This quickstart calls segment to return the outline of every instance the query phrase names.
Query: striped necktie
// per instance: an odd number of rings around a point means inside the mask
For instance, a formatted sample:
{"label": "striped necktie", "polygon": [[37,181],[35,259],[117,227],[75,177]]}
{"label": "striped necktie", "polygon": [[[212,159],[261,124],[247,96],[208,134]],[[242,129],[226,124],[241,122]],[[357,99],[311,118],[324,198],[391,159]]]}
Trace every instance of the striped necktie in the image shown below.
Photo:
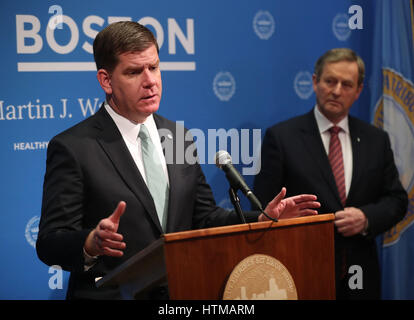
{"label": "striped necktie", "polygon": [[329,129],[331,135],[329,147],[329,154],[328,156],[329,160],[335,180],[338,191],[342,205],[345,206],[346,198],[345,178],[344,173],[344,165],[342,152],[341,143],[337,134],[341,131],[341,127],[334,126]]}
{"label": "striped necktie", "polygon": [[144,164],[147,186],[152,196],[156,209],[160,223],[165,233],[166,230],[166,224],[168,208],[169,189],[166,177],[164,172],[158,155],[152,142],[145,124],[141,124],[140,131],[138,135],[141,140],[142,159]]}

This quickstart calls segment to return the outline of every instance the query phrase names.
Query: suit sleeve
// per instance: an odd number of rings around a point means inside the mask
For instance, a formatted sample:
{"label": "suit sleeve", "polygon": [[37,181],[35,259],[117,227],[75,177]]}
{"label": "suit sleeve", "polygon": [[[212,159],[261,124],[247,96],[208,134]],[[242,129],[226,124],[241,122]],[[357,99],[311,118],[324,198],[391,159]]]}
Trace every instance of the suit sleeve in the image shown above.
{"label": "suit sleeve", "polygon": [[82,230],[84,190],[82,175],[82,171],[76,158],[67,146],[57,138],[51,140],[48,146],[46,166],[46,171],[44,179],[42,206],[42,211],[36,248],[39,258],[48,265],[60,265],[64,270],[71,271],[82,271],[84,265],[83,248],[86,238],[91,230]]}
{"label": "suit sleeve", "polygon": [[384,167],[382,171],[383,177],[382,188],[382,192],[377,201],[360,207],[367,217],[369,224],[368,232],[371,237],[374,237],[388,230],[402,219],[407,211],[408,201],[407,193],[402,186],[399,178],[399,174],[394,161],[394,158],[388,134],[384,131],[384,148],[381,154],[371,156],[384,157]]}

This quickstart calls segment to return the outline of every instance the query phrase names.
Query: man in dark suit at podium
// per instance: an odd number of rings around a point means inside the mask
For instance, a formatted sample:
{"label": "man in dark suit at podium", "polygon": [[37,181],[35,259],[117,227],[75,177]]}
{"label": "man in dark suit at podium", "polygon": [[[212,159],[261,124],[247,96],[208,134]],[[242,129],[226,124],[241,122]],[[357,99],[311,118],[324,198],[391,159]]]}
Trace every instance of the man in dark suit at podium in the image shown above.
{"label": "man in dark suit at podium", "polygon": [[[362,91],[365,67],[362,59],[349,49],[334,49],[325,53],[316,63],[313,78],[313,86],[316,96],[316,106],[308,113],[275,125],[268,129],[263,140],[261,156],[261,172],[255,177],[254,190],[261,203],[265,204],[272,199],[272,194],[285,185],[289,194],[314,193],[322,205],[318,213],[335,213],[335,243],[336,287],[338,299],[380,299],[380,273],[376,249],[375,237],[391,227],[404,217],[407,207],[407,195],[401,184],[387,133],[349,115],[349,110]],[[349,271],[351,266],[357,266],[357,270],[362,272],[362,287],[350,285],[349,280],[353,273]]]}
{"label": "man in dark suit at podium", "polygon": [[[95,278],[103,276],[157,239],[164,233],[241,223],[237,215],[216,206],[211,190],[198,163],[177,154],[178,150],[186,151],[193,143],[177,133],[185,131],[174,123],[156,114],[159,106],[162,90],[157,41],[146,27],[134,22],[118,22],[110,25],[98,34],[94,42],[94,56],[97,67],[97,78],[106,95],[106,101],[96,114],[53,138],[48,145],[46,169],[43,192],[42,211],[37,243],[37,252],[40,259],[49,265],[58,265],[71,272],[67,298],[80,299],[120,299],[119,287],[95,288]],[[313,209],[319,206],[313,195],[300,195],[284,199],[285,189],[282,190],[273,202],[263,210],[273,218],[291,217],[316,213]],[[165,289],[161,288],[149,294],[147,298],[167,298]],[[249,212],[246,218],[249,222],[265,218],[258,212]]]}

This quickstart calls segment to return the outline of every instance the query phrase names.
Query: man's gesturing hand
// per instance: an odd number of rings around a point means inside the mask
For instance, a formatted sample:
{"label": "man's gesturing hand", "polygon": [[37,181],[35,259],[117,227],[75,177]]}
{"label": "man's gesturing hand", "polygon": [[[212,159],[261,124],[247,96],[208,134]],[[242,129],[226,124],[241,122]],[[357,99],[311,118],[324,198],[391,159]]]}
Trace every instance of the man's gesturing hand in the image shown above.
{"label": "man's gesturing hand", "polygon": [[[317,201],[317,197],[315,195],[305,194],[284,198],[286,194],[286,189],[284,186],[281,191],[267,206],[264,211],[272,218],[281,219],[292,218],[310,215],[315,215],[318,213],[316,209],[320,207],[320,203]],[[266,221],[267,219],[263,214],[259,217],[258,221]]]}
{"label": "man's gesturing hand", "polygon": [[124,212],[126,207],[126,203],[124,201],[120,201],[117,206],[113,213],[107,218],[100,221],[94,230],[91,231],[86,240],[84,248],[87,254],[91,256],[105,255],[110,256],[117,257],[121,257],[126,246],[126,245],[123,241],[123,236],[117,232],[119,225],[120,219]]}

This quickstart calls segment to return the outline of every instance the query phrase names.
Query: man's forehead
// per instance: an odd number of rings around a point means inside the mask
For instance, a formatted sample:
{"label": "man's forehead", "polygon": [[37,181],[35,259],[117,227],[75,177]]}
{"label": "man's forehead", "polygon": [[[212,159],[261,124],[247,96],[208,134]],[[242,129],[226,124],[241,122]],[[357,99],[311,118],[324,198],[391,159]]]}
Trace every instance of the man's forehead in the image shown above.
{"label": "man's forehead", "polygon": [[358,71],[358,64],[354,61],[350,61],[342,60],[344,61],[326,62],[324,66],[323,71],[340,69],[343,70],[355,71],[354,70]]}
{"label": "man's forehead", "polygon": [[322,75],[336,75],[344,77],[358,77],[358,66],[356,62],[352,61],[339,61],[337,62],[327,62],[324,67],[322,73]]}
{"label": "man's forehead", "polygon": [[155,47],[153,48],[151,47],[142,51],[129,51],[121,53],[118,56],[121,61],[134,63],[156,63],[159,59],[159,57],[157,51]]}

